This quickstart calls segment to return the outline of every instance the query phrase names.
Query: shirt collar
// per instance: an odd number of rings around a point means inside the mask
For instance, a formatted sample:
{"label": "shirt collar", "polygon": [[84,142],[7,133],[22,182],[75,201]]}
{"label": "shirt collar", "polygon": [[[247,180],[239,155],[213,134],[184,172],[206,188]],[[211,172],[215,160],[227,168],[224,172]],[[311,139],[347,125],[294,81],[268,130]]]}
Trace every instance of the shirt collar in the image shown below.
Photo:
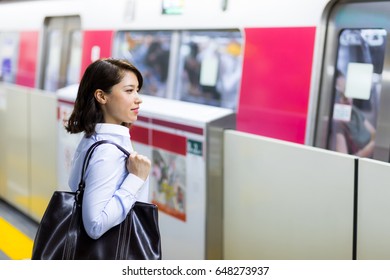
{"label": "shirt collar", "polygon": [[125,127],[125,126],[113,124],[103,123],[98,123],[97,125],[96,123],[95,129],[96,133],[103,134],[116,134],[129,137],[130,135],[129,128]]}

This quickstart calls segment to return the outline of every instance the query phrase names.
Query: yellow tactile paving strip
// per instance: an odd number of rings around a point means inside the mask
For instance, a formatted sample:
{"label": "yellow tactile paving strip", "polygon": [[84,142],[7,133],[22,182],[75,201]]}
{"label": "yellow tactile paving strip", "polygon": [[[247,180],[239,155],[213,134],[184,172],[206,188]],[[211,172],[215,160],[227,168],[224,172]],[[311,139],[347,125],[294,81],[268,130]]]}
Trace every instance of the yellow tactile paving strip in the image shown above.
{"label": "yellow tactile paving strip", "polygon": [[0,250],[7,255],[10,259],[17,260],[30,259],[32,254],[33,242],[30,238],[16,228],[11,224],[1,217],[0,218]]}

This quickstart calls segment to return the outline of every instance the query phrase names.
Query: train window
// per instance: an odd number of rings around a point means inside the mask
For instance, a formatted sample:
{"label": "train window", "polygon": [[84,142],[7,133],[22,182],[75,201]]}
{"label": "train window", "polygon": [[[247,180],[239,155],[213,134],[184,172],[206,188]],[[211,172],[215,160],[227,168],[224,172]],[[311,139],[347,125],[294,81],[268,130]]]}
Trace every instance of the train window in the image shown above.
{"label": "train window", "polygon": [[242,65],[242,38],[239,31],[189,31],[182,34],[179,56],[179,62],[178,77],[176,87],[176,98],[185,101],[198,103],[228,108],[235,110],[237,105],[239,87],[241,79]]}
{"label": "train window", "polygon": [[19,42],[19,33],[13,33],[0,33],[0,81],[11,83],[15,83],[17,67],[18,50]]}
{"label": "train window", "polygon": [[172,32],[166,31],[122,31],[117,33],[114,45],[114,56],[127,59],[131,62],[142,72],[144,79],[144,83],[140,93],[143,94],[167,98],[167,84],[169,68],[171,42],[172,40]]}
{"label": "train window", "polygon": [[184,1],[178,0],[163,0],[162,3],[162,14],[166,14],[171,15],[169,14],[179,15],[183,13],[184,7]]}
{"label": "train window", "polygon": [[66,86],[78,83],[80,78],[81,65],[82,53],[82,38],[81,31],[79,30],[75,30],[70,33],[70,41],[69,48],[70,46],[69,52],[70,50],[69,60],[66,78]]}
{"label": "train window", "polygon": [[67,16],[65,17],[51,17],[45,19],[45,27],[43,57],[43,64],[41,68],[42,72],[40,82],[40,88],[53,92],[62,87],[78,82],[81,68],[81,27],[80,18],[77,16]]}
{"label": "train window", "polygon": [[46,65],[46,69],[44,79],[44,85],[43,89],[50,91],[55,91],[59,86],[60,71],[61,53],[62,38],[60,30],[52,30],[48,35],[48,45],[51,47],[48,49],[48,53]]}
{"label": "train window", "polygon": [[357,155],[363,157],[373,157],[377,124],[381,86],[382,73],[384,61],[387,32],[382,29],[345,29],[340,33],[339,40],[333,98],[333,114],[328,142],[328,148],[337,151]]}

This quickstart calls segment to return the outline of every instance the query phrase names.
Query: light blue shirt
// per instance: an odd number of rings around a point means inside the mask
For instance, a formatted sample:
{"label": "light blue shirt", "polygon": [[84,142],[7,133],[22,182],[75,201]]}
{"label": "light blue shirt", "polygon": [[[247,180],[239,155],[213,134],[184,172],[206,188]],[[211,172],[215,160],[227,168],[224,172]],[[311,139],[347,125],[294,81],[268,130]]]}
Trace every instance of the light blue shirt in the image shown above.
{"label": "light blue shirt", "polygon": [[[115,146],[111,144],[102,144],[97,147],[92,155],[84,177],[86,183],[82,206],[82,217],[85,229],[87,233],[91,238],[96,239],[103,235],[106,231],[122,222],[130,210],[135,201],[140,201],[149,202],[149,178],[145,181],[133,174],[129,173],[126,168],[126,155]],[[77,148],[72,162],[72,166],[69,179],[69,186],[72,191],[77,191],[80,180],[83,162],[87,149],[95,142],[101,140],[110,140],[120,145],[131,153],[133,150],[130,139],[129,129],[120,125],[101,123],[96,125],[95,129],[96,133],[89,138],[83,137]]]}

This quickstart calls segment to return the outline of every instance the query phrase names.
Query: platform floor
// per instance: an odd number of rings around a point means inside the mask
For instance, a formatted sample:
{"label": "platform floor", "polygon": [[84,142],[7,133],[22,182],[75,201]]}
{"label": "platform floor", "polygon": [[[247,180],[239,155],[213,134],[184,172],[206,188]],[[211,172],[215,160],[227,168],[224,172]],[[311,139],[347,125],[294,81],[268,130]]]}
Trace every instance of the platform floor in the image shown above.
{"label": "platform floor", "polygon": [[17,260],[30,259],[31,257],[33,242],[38,227],[38,223],[25,216],[25,215],[15,208],[0,199],[0,260]]}

